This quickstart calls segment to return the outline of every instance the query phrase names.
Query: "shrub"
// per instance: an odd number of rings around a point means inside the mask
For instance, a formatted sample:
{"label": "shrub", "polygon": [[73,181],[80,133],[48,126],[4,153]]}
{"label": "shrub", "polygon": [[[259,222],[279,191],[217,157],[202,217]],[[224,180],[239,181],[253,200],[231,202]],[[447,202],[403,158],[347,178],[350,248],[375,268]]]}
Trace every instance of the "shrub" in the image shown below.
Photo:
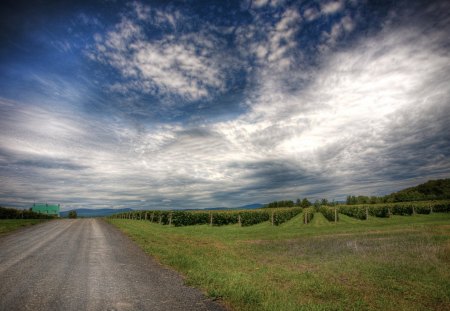
{"label": "shrub", "polygon": [[435,202],[433,205],[433,212],[450,212],[450,201],[444,201],[440,202]]}
{"label": "shrub", "polygon": [[30,210],[20,210],[12,208],[8,208],[0,207],[0,219],[49,219],[56,218],[56,216],[45,214],[37,213]]}
{"label": "shrub", "polygon": [[345,215],[359,219],[364,220],[366,219],[366,210],[361,207],[362,206],[352,205],[343,205],[339,207],[339,213],[345,214]]}
{"label": "shrub", "polygon": [[71,210],[70,212],[69,210],[68,217],[68,218],[72,219],[76,219],[77,217],[77,212],[75,210]]}
{"label": "shrub", "polygon": [[370,206],[363,206],[364,210],[366,209],[364,208],[368,208],[369,215],[377,217],[384,217],[382,218],[390,217],[389,207],[385,205],[372,205]]}
{"label": "shrub", "polygon": [[233,224],[237,224],[239,220],[238,213],[228,212],[212,212],[211,214],[213,219],[212,224],[218,226]]}
{"label": "shrub", "polygon": [[[325,207],[327,206],[322,206],[319,208],[319,212],[321,212],[327,220],[334,222],[335,220],[335,208]],[[339,220],[339,215],[340,214],[336,213],[337,221]]]}
{"label": "shrub", "polygon": [[313,208],[308,208],[310,209],[305,209],[303,219],[306,224],[310,223],[314,216],[315,209]]}
{"label": "shrub", "polygon": [[266,221],[270,220],[270,214],[267,210],[263,211],[262,210],[258,210],[256,211],[249,211],[239,212],[239,213],[241,220],[241,225],[244,226],[249,226],[260,223]]}
{"label": "shrub", "polygon": [[279,225],[289,220],[302,212],[303,208],[288,208],[290,209],[277,210],[273,211],[273,215],[274,225]]}
{"label": "shrub", "polygon": [[394,215],[404,215],[402,216],[408,215],[412,215],[413,213],[413,204],[415,203],[394,203],[396,204],[391,205],[391,213]]}

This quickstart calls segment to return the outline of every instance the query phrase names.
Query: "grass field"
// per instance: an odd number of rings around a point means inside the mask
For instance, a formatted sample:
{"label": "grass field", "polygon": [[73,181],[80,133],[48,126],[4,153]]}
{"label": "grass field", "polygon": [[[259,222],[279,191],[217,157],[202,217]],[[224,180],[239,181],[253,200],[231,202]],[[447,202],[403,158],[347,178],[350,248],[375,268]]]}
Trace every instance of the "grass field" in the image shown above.
{"label": "grass field", "polygon": [[0,236],[17,229],[23,227],[33,225],[47,221],[46,219],[0,219]]}
{"label": "grass field", "polygon": [[155,257],[163,264],[174,268],[186,277],[186,283],[203,289],[209,296],[218,298],[233,310],[450,310],[450,214],[440,214],[405,216],[394,216],[390,218],[371,218],[363,221],[340,214],[340,221],[336,224],[327,221],[320,213],[316,213],[309,225],[302,224],[303,214],[278,227],[272,227],[268,222],[249,227],[239,227],[235,225],[212,227],[206,225],[174,228],[151,223],[147,221],[114,219],[107,220],[126,233],[148,253]]}

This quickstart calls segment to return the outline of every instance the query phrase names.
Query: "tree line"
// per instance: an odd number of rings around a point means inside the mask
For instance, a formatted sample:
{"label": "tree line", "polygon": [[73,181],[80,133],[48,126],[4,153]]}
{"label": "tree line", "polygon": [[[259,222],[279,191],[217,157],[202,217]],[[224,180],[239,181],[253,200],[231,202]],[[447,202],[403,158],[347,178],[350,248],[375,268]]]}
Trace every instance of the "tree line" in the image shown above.
{"label": "tree line", "polygon": [[305,208],[313,206],[316,207],[325,206],[323,205],[329,206],[333,206],[338,204],[334,201],[330,202],[326,199],[324,198],[319,200],[318,198],[314,203],[310,202],[306,197],[302,199],[302,200],[298,198],[295,202],[292,200],[288,200],[274,201],[269,203],[264,206],[266,208],[274,208],[295,207],[300,207]]}
{"label": "tree line", "polygon": [[48,219],[55,218],[56,216],[39,213],[34,212],[30,209],[31,210],[21,210],[12,208],[8,208],[0,207],[0,219]]}

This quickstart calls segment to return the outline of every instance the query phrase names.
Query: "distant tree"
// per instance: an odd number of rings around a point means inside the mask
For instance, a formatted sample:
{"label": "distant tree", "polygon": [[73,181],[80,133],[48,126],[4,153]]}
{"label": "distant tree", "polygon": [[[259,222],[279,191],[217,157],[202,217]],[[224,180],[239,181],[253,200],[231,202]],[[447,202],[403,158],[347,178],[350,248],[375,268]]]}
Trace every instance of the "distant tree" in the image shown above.
{"label": "distant tree", "polygon": [[310,201],[305,197],[301,202],[301,207],[305,208],[310,206],[312,205]]}
{"label": "distant tree", "polygon": [[69,210],[68,217],[68,218],[75,219],[77,218],[77,212],[75,210],[71,210],[70,212]]}
{"label": "distant tree", "polygon": [[301,206],[301,200],[298,198],[297,198],[295,206]]}
{"label": "distant tree", "polygon": [[321,200],[320,206],[321,205],[328,205],[328,200],[324,198],[322,199]]}
{"label": "distant tree", "polygon": [[347,195],[346,204],[348,205],[352,205],[357,204],[357,198],[355,196],[351,195],[349,195],[348,197]]}

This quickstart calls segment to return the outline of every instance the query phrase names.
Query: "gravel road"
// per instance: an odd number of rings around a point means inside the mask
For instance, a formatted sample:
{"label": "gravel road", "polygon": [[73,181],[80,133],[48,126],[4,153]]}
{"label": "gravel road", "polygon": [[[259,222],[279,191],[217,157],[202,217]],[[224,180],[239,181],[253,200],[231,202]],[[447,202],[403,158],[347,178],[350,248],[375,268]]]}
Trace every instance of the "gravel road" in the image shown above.
{"label": "gravel road", "polygon": [[208,299],[198,290],[184,285],[181,277],[173,271],[163,268],[147,255],[128,238],[114,227],[99,219],[77,219],[73,220],[56,220],[26,228],[0,238],[0,310],[111,310],[224,310],[221,306]]}

